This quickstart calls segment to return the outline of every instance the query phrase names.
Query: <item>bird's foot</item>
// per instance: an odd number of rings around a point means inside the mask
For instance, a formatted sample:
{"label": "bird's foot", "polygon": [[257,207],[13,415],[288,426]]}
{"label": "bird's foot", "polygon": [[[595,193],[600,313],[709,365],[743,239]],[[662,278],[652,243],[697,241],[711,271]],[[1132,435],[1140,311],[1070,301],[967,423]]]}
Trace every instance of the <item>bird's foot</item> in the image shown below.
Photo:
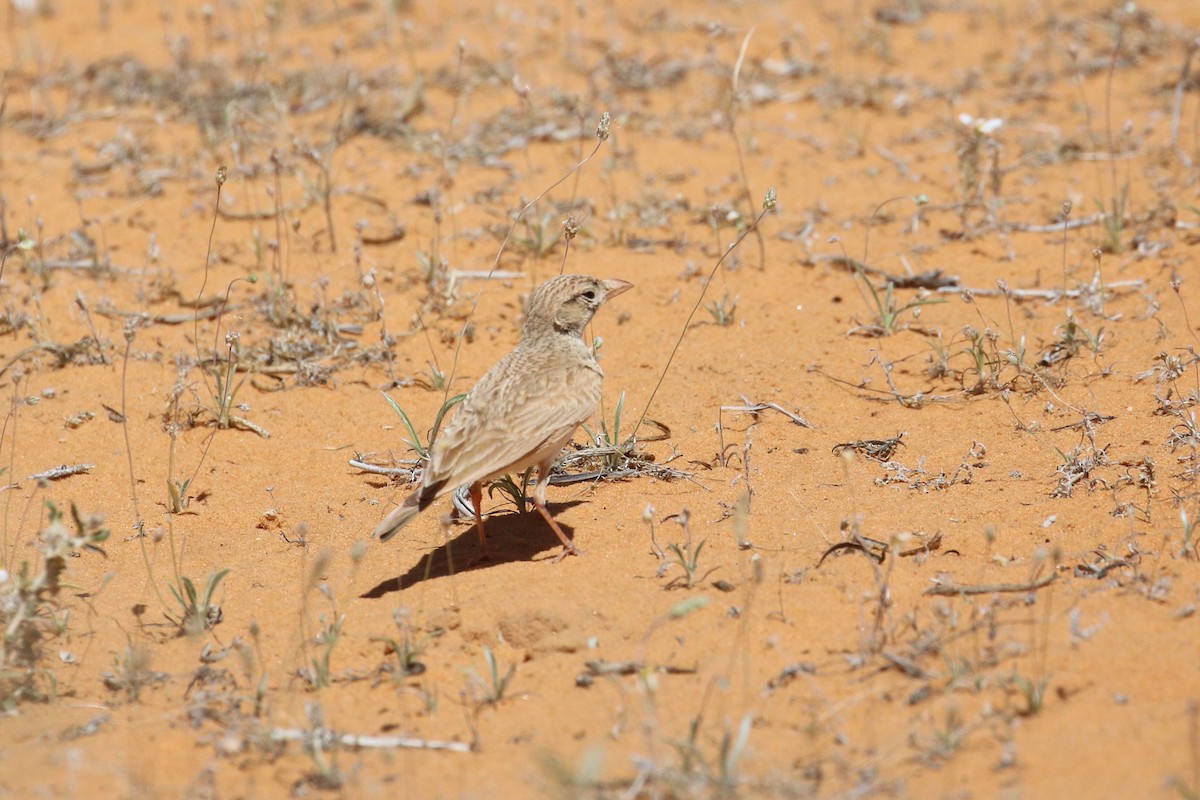
{"label": "bird's foot", "polygon": [[572,544],[568,546],[564,546],[562,550],[552,561],[552,563],[560,563],[566,556],[571,555],[582,556],[586,555],[585,551]]}

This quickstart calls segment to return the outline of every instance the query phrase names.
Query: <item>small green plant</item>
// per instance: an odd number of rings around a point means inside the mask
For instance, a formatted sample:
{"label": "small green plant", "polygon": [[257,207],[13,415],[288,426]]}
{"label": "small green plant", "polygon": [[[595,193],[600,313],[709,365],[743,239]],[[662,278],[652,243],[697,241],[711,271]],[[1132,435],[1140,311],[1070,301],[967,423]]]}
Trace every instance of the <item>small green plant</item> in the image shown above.
{"label": "small green plant", "polygon": [[[220,320],[228,304],[234,284],[243,279],[252,284],[257,283],[257,275],[235,278],[227,285],[217,310],[217,324],[214,335],[211,369],[214,383],[210,386],[206,379],[205,386],[212,394],[212,407],[201,406],[213,416],[216,427],[221,430],[233,428],[253,431],[268,439],[270,434],[260,427],[232,413],[236,395],[250,374],[246,371],[239,380],[237,376],[240,334],[227,331],[225,338],[227,353],[223,365],[217,355],[217,343],[220,330]],[[215,174],[216,198],[204,261],[204,277],[194,302],[198,309],[204,298],[203,294],[208,281],[212,244],[220,208],[222,188],[228,177],[228,169],[222,164]],[[200,350],[199,321],[201,316],[197,313],[193,320],[193,340],[196,350],[196,362],[203,363],[205,359]]]}
{"label": "small green plant", "polygon": [[1040,356],[1038,362],[1038,366],[1051,366],[1065,361],[1077,355],[1084,346],[1096,354],[1100,353],[1106,336],[1102,326],[1094,335],[1081,326],[1073,313],[1068,310],[1065,321],[1056,328],[1056,338]]}
{"label": "small green plant", "polygon": [[167,616],[177,626],[182,634],[194,635],[209,629],[220,622],[222,617],[221,607],[213,602],[214,595],[220,583],[231,572],[230,568],[225,568],[209,574],[206,580],[203,594],[197,591],[195,584],[189,577],[180,575],[176,584],[172,584],[168,587],[180,607],[181,612],[178,618]]}
{"label": "small green plant", "polygon": [[395,657],[396,662],[391,671],[394,678],[398,680],[408,676],[419,675],[425,671],[425,665],[419,660],[425,651],[429,641],[441,632],[428,633],[419,637],[415,635],[408,609],[396,608],[393,612],[393,619],[399,632],[399,637],[380,637],[374,640],[385,643]]}
{"label": "small green plant", "polygon": [[626,393],[622,392],[617,401],[614,412],[611,427],[606,419],[600,418],[600,437],[593,437],[598,446],[607,446],[619,449],[623,444],[621,436],[621,427]]}
{"label": "small green plant", "polygon": [[490,705],[496,705],[503,699],[516,670],[516,663],[511,664],[502,676],[497,659],[493,651],[485,644],[482,648],[487,669],[486,676],[481,676],[473,669],[467,672],[469,682],[468,687],[470,696],[477,706]]}
{"label": "small green plant", "polygon": [[732,325],[735,320],[735,316],[739,298],[738,296],[730,297],[727,291],[719,300],[714,300],[707,304],[706,308],[712,316],[715,324],[722,327],[726,327]]}
{"label": "small green plant", "polygon": [[[922,306],[943,303],[945,299],[922,295],[900,306],[894,294],[895,288],[893,280],[887,279],[881,293],[867,276],[870,235],[873,223],[880,218],[885,207],[896,201],[911,200],[919,209],[929,203],[928,197],[923,195],[893,197],[879,204],[868,219],[864,235],[863,255],[860,261],[855,261],[844,255],[848,264],[853,267],[855,279],[866,288],[879,320],[877,324],[857,326],[849,332],[872,336],[888,336],[903,328],[908,327],[908,322],[901,326],[901,317],[910,311],[914,318],[919,315]],[[834,237],[832,241],[841,241]]]}
{"label": "small green plant", "polygon": [[935,726],[934,735],[936,743],[933,752],[940,758],[948,758],[962,746],[968,730],[964,724],[957,706],[951,702],[945,713],[945,720],[943,726]]}
{"label": "small green plant", "polygon": [[601,468],[605,470],[619,469],[635,456],[636,440],[631,436],[623,440],[621,432],[625,399],[625,393],[622,392],[616,404],[611,423],[601,415],[599,431],[593,431],[586,423],[582,426],[591,441],[591,454],[599,457]]}
{"label": "small green plant", "polygon": [[270,434],[260,426],[232,412],[235,407],[235,398],[249,376],[250,371],[244,371],[238,377],[240,358],[240,335],[236,332],[228,332],[225,337],[227,347],[225,363],[214,362],[212,373],[215,382],[214,395],[215,409],[209,409],[214,416],[216,427],[221,430],[233,428],[255,432],[264,438],[269,438]]}
{"label": "small green plant", "polygon": [[32,565],[26,560],[16,572],[0,569],[0,624],[3,628],[3,638],[0,642],[0,709],[12,714],[20,701],[52,701],[56,695],[57,681],[54,672],[42,664],[47,644],[67,635],[70,612],[59,602],[69,557],[81,551],[106,555],[99,545],[110,536],[102,515],[82,516],[73,503],[70,508],[73,529],[65,525],[62,511],[50,501],[45,501],[50,523],[40,532],[35,546],[41,554],[40,564]]}
{"label": "small green plant", "polygon": [[700,572],[699,561],[706,539],[694,544],[690,526],[690,512],[686,509],[668,518],[679,523],[684,531],[684,541],[680,543],[668,543],[668,549],[672,555],[668,556],[660,567],[659,574],[663,574],[672,566],[679,566],[685,574],[673,578],[665,587],[669,589],[681,586],[692,589],[713,570],[706,571],[702,576]]}
{"label": "small green plant", "polygon": [[1046,691],[1048,687],[1048,682],[1045,678],[1033,680],[1015,672],[1012,679],[1014,685],[1024,700],[1025,706],[1017,712],[1024,716],[1033,716],[1039,713],[1043,709]]}
{"label": "small green plant", "polygon": [[316,644],[321,648],[318,654],[311,659],[310,666],[301,668],[299,672],[313,690],[317,690],[328,687],[332,682],[331,662],[333,652],[340,638],[346,618],[344,614],[336,615],[332,621],[328,621],[324,613],[319,618],[320,629],[315,637]]}
{"label": "small green plant", "polygon": [[706,540],[701,540],[693,549],[690,539],[682,545],[675,543],[669,543],[668,548],[674,555],[666,560],[668,564],[679,565],[686,574],[681,578],[677,576],[672,582],[668,584],[668,588],[682,580],[687,589],[692,589],[696,585],[699,568],[699,557]]}
{"label": "small green plant", "polygon": [[385,393],[384,398],[400,418],[408,433],[409,438],[403,441],[422,459],[428,459],[429,449],[435,440],[446,415],[453,407],[465,399],[466,394],[460,394],[446,400],[439,410],[425,442],[417,432],[409,416],[397,402]]}
{"label": "small green plant", "polygon": [[190,486],[191,480],[187,479],[181,481],[174,479],[170,479],[167,486],[168,490],[168,503],[167,507],[169,512],[176,514],[182,513],[190,502],[190,498],[187,493]]}
{"label": "small green plant", "polygon": [[1000,361],[996,346],[998,335],[990,329],[982,332],[969,325],[963,328],[963,334],[969,343],[961,352],[969,357],[977,378],[976,384],[971,391],[978,393],[990,388],[998,388],[999,362]]}
{"label": "small green plant", "polygon": [[428,369],[419,374],[420,382],[425,384],[430,390],[441,392],[445,391],[448,385],[448,375],[432,360],[428,362]]}
{"label": "small green plant", "polygon": [[860,265],[855,264],[855,275],[867,289],[879,321],[871,325],[859,326],[850,332],[875,336],[889,336],[906,327],[909,323],[902,323],[901,318],[910,311],[914,317],[919,315],[921,306],[940,304],[947,301],[943,298],[920,296],[901,305],[895,296],[893,281],[887,280],[882,291],[876,288]]}
{"label": "small green plant", "polygon": [[519,480],[508,474],[492,481],[488,489],[488,494],[490,498],[497,492],[514,505],[518,512],[524,514],[530,507],[532,502],[529,492],[533,470],[531,466],[522,472]]}

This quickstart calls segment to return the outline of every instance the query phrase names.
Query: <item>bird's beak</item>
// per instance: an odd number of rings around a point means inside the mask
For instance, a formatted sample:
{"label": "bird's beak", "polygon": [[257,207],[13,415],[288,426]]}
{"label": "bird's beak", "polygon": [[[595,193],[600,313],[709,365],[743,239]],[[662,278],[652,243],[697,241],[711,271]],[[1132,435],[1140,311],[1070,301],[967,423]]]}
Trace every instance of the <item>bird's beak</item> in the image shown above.
{"label": "bird's beak", "polygon": [[633,284],[624,280],[616,279],[608,279],[600,281],[606,291],[605,300],[609,299],[631,288]]}

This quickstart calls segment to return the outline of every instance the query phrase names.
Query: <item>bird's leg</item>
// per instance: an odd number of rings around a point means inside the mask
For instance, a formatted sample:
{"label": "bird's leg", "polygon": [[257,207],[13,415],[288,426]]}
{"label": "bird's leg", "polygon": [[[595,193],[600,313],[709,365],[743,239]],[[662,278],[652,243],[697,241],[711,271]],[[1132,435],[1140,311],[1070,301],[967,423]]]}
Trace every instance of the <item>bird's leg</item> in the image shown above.
{"label": "bird's leg", "polygon": [[478,482],[470,484],[469,491],[470,498],[474,513],[481,546],[479,555],[477,560],[481,561],[490,559],[488,552],[486,538],[481,511],[482,493],[482,484]]}
{"label": "bird's leg", "polygon": [[563,549],[553,561],[557,563],[568,555],[584,555],[584,551],[580,549],[567,537],[548,511],[546,504],[546,492],[550,475],[550,462],[539,465],[538,470],[538,481],[535,487],[532,498],[536,508],[563,544]]}
{"label": "bird's leg", "polygon": [[552,560],[556,563],[560,561],[568,555],[584,555],[584,552],[568,539],[548,511],[543,503],[535,501],[537,509],[545,520],[563,543],[563,550]]}

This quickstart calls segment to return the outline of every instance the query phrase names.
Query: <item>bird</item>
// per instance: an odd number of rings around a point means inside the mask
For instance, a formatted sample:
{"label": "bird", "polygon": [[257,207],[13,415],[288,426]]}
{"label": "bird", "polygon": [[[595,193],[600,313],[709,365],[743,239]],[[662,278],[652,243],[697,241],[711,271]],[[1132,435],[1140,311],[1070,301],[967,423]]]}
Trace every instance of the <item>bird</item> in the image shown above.
{"label": "bird", "polygon": [[469,490],[480,541],[480,561],[489,558],[481,511],[482,485],[497,477],[537,466],[538,476],[532,495],[534,505],[564,546],[555,561],[570,555],[582,555],[582,551],[565,535],[545,506],[551,466],[583,422],[590,418],[600,402],[604,374],[592,350],[583,340],[583,331],[603,303],[633,287],[628,281],[569,274],[547,279],[531,293],[521,336],[517,346],[483,375],[458,406],[455,413],[431,445],[420,485],[376,527],[371,537],[386,542],[436,500],[466,484]]}

